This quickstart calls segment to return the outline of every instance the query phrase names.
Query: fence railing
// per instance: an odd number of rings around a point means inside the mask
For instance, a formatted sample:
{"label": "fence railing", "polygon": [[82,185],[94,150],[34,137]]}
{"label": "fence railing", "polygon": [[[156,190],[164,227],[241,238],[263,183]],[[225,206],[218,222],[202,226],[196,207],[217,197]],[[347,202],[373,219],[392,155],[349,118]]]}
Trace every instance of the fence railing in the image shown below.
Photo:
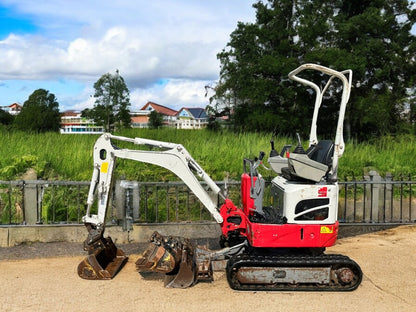
{"label": "fence railing", "polygon": [[33,180],[27,181],[22,180],[18,181],[0,181],[0,224],[19,224],[68,223],[82,223],[81,219],[86,210],[85,207],[90,182],[81,181],[53,181]]}
{"label": "fence railing", "polygon": [[379,175],[375,174],[366,177],[367,181],[349,181],[339,182],[340,188],[338,217],[340,222],[351,223],[412,223],[416,222],[416,186],[415,188],[416,181],[407,180],[403,178],[399,180],[394,181],[390,175],[383,180]]}
{"label": "fence railing", "polygon": [[[57,181],[0,181],[0,225],[35,224],[79,224],[86,211],[86,205],[89,186],[89,182]],[[106,221],[122,225],[125,229],[129,229],[133,223],[156,223],[213,220],[210,214],[192,192],[181,182],[148,182],[116,181]],[[416,223],[416,186],[416,181],[405,180],[395,181],[391,179],[382,180],[379,176],[371,176],[365,181],[345,181],[339,182],[340,187],[339,206],[338,216],[341,223],[377,224],[394,223]],[[228,182],[227,187],[229,196],[235,203],[239,203],[240,193],[240,182]],[[224,187],[224,182],[218,182],[219,186]]]}

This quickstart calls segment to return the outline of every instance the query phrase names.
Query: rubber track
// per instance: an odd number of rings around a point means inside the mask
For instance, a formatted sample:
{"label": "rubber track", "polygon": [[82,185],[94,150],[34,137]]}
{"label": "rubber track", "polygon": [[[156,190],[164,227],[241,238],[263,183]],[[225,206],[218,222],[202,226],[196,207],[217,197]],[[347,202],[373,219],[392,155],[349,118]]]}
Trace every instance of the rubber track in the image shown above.
{"label": "rubber track", "polygon": [[[348,257],[343,255],[329,254],[324,254],[316,256],[263,256],[244,254],[240,254],[229,259],[226,269],[228,282],[231,288],[235,290],[254,291],[351,291],[356,289],[362,281],[362,272],[360,266],[354,261]],[[353,281],[347,285],[343,285],[336,281],[331,280],[330,284],[326,285],[316,284],[294,284],[282,283],[258,285],[259,284],[240,284],[237,278],[236,273],[240,267],[304,267],[331,267],[331,272],[342,267],[347,267],[351,269],[355,276]]]}

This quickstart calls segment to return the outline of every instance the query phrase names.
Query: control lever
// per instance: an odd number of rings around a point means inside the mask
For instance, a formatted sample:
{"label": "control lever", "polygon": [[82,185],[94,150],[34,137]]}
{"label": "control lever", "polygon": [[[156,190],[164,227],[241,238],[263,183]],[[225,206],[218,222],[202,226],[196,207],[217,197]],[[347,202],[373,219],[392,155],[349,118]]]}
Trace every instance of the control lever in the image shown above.
{"label": "control lever", "polygon": [[279,155],[277,151],[275,150],[274,141],[275,140],[271,140],[270,142],[271,146],[271,149],[269,157],[275,157]]}
{"label": "control lever", "polygon": [[298,140],[298,144],[296,148],[294,149],[293,153],[302,154],[306,154],[306,153],[302,146],[300,137],[299,133],[296,133],[297,138]]}

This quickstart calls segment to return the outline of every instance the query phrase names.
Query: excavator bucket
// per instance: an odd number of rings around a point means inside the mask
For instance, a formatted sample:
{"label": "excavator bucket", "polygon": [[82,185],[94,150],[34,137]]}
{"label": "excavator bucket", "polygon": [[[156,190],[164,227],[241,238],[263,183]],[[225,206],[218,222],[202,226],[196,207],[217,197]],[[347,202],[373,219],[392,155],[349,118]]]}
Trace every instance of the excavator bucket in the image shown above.
{"label": "excavator bucket", "polygon": [[141,254],[136,262],[136,266],[139,271],[151,271],[163,273],[169,273],[174,270],[176,266],[176,262],[174,256],[162,246],[156,245],[158,244],[150,243],[144,252]]}
{"label": "excavator bucket", "polygon": [[128,258],[121,249],[117,248],[110,237],[106,238],[102,238],[95,249],[90,251],[89,255],[78,265],[78,275],[82,278],[92,280],[108,280],[113,278],[120,270],[127,260]]}
{"label": "excavator bucket", "polygon": [[149,244],[144,252],[141,254],[136,262],[136,267],[138,271],[148,271],[164,273],[166,274],[164,283],[166,288],[186,288],[192,285],[196,282],[197,272],[194,256],[194,248],[191,242],[187,239],[169,236],[165,237],[156,232],[154,232],[151,237]]}

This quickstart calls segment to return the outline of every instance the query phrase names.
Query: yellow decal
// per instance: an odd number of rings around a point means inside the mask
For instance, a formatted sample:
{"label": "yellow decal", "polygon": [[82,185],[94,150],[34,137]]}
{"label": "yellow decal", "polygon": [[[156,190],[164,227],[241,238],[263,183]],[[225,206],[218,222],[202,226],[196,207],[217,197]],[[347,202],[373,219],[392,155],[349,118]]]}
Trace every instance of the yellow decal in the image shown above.
{"label": "yellow decal", "polygon": [[108,162],[103,162],[101,166],[101,173],[107,173],[109,164]]}
{"label": "yellow decal", "polygon": [[332,228],[325,226],[321,226],[320,233],[325,234],[329,234],[333,233],[333,228]]}

